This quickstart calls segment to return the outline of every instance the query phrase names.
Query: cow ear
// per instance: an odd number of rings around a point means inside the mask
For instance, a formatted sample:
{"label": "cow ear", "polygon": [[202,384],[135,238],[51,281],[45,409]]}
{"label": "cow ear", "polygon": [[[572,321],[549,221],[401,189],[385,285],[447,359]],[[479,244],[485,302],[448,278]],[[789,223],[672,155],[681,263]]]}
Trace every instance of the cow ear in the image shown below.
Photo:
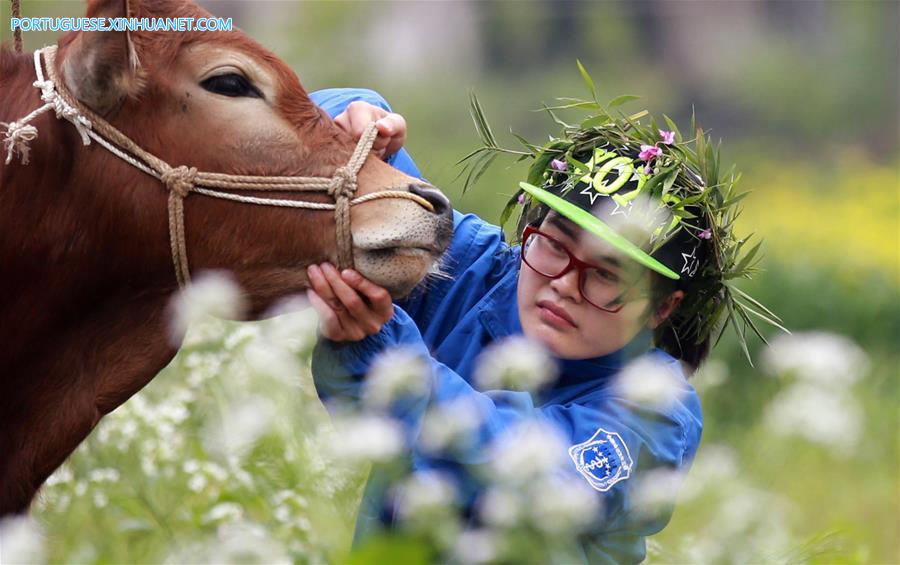
{"label": "cow ear", "polygon": [[[101,115],[107,114],[117,106],[123,98],[134,93],[139,84],[137,73],[138,67],[137,57],[129,33],[122,31],[82,31],[77,34],[66,49],[62,69],[65,84],[77,99]],[[129,0],[88,0],[87,17],[122,18],[129,16],[130,12]]]}

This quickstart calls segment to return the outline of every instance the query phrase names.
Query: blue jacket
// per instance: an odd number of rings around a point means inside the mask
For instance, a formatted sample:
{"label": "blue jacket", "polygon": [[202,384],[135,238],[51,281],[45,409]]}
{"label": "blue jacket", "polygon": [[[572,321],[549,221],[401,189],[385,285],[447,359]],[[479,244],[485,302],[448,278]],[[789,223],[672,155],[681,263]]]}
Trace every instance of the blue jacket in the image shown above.
{"label": "blue jacket", "polygon": [[[471,385],[476,359],[486,346],[504,337],[521,334],[516,291],[519,268],[519,248],[506,245],[501,230],[475,216],[454,212],[455,233],[443,263],[451,277],[430,281],[426,288],[395,304],[395,314],[379,333],[359,342],[340,344],[320,339],[313,356],[313,374],[320,396],[353,401],[360,397],[362,377],[380,352],[400,345],[419,353],[431,366],[431,391],[426,401],[405,407],[401,415],[411,437],[417,433],[427,408],[464,397],[478,404],[485,419],[476,444],[460,456],[465,464],[481,461],[486,446],[508,428],[531,417],[555,424],[571,445],[571,481],[586,481],[603,507],[602,518],[579,539],[585,562],[640,562],[645,556],[645,537],[661,530],[670,518],[671,508],[649,518],[631,511],[635,477],[657,469],[687,472],[700,442],[702,420],[698,396],[683,374],[679,362],[659,349],[650,348],[648,331],[641,334],[624,349],[605,356],[586,360],[558,360],[559,379],[540,394],[511,391],[480,392]],[[665,408],[641,405],[620,395],[613,378],[626,362],[641,353],[670,370],[680,389],[677,401]],[[331,90],[313,94],[314,100],[335,116],[348,102],[358,98],[388,108],[382,98],[369,90]],[[429,468],[438,464],[413,448],[412,467]],[[461,466],[453,466],[463,487],[476,484]],[[403,170],[408,156],[404,153],[393,163]],[[418,176],[418,170],[408,167],[405,171]]]}

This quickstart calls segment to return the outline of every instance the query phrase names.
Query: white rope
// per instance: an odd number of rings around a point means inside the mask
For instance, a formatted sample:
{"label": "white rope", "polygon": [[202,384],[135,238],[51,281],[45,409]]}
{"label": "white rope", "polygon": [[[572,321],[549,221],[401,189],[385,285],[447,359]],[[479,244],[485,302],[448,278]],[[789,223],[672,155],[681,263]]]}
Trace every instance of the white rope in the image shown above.
{"label": "white rope", "polygon": [[7,152],[5,164],[10,164],[15,153],[19,153],[21,164],[25,165],[29,164],[30,148],[28,144],[38,137],[38,129],[29,122],[52,108],[57,118],[65,119],[74,125],[78,131],[84,145],[90,145],[91,122],[68,104],[56,93],[54,82],[45,80],[40,62],[40,49],[34,53],[34,62],[37,79],[32,85],[41,90],[41,99],[45,104],[23,118],[10,123],[0,122],[0,125],[7,127],[4,142]]}

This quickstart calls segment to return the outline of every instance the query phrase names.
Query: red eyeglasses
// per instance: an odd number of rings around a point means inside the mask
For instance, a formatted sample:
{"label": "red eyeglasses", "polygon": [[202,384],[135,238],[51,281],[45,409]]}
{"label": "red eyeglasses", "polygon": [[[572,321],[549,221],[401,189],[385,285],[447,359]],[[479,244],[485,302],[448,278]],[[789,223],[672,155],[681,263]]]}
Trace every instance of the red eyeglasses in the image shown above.
{"label": "red eyeglasses", "polygon": [[521,257],[523,262],[537,273],[551,279],[561,278],[573,269],[578,270],[578,288],[585,301],[598,309],[613,313],[620,311],[625,306],[624,297],[627,287],[617,274],[608,269],[582,261],[573,255],[566,246],[553,237],[531,226],[527,226],[523,232]]}

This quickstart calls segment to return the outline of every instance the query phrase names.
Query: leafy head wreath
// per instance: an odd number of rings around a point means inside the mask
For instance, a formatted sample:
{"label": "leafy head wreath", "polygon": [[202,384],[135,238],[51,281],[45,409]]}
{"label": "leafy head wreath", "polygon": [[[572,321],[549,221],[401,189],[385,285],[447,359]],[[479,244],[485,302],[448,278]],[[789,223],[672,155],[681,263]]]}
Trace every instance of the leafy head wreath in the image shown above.
{"label": "leafy head wreath", "polygon": [[[646,266],[677,281],[686,294],[676,314],[667,320],[678,344],[702,344],[714,336],[717,344],[727,327],[731,325],[751,366],[747,337],[751,331],[768,344],[757,323],[761,321],[787,332],[778,316],[734,284],[737,279],[750,278],[758,271],[760,241],[745,251],[751,236],[740,238],[734,234],[734,225],[741,212],[740,202],[750,193],[735,191],[741,176],[733,168],[721,172],[719,150],[691,116],[691,138],[685,139],[675,123],[665,115],[666,132],[646,110],[626,116],[615,108],[638,98],[625,94],[604,105],[599,101],[593,81],[579,61],[579,69],[593,99],[559,98],[560,104],[543,108],[563,130],[541,147],[515,135],[524,149],[510,149],[499,146],[474,93],[470,96],[472,117],[483,145],[463,158],[464,192],[477,182],[499,155],[511,155],[518,161],[531,160],[526,181],[507,203],[499,219],[502,226],[518,211],[517,233],[546,214],[549,205],[588,230],[607,239]],[[593,175],[593,184],[618,207],[628,207],[639,195],[666,210],[668,219],[651,234],[649,249],[642,250],[620,237],[601,220],[569,203],[586,182],[589,186]],[[689,276],[680,276],[654,258],[668,245],[677,241],[704,247],[706,254]],[[608,183],[612,160],[628,170],[632,189],[626,193],[613,183]],[[569,124],[558,117],[556,110],[586,109],[591,115],[577,124]],[[605,169],[599,165],[607,158]]]}

